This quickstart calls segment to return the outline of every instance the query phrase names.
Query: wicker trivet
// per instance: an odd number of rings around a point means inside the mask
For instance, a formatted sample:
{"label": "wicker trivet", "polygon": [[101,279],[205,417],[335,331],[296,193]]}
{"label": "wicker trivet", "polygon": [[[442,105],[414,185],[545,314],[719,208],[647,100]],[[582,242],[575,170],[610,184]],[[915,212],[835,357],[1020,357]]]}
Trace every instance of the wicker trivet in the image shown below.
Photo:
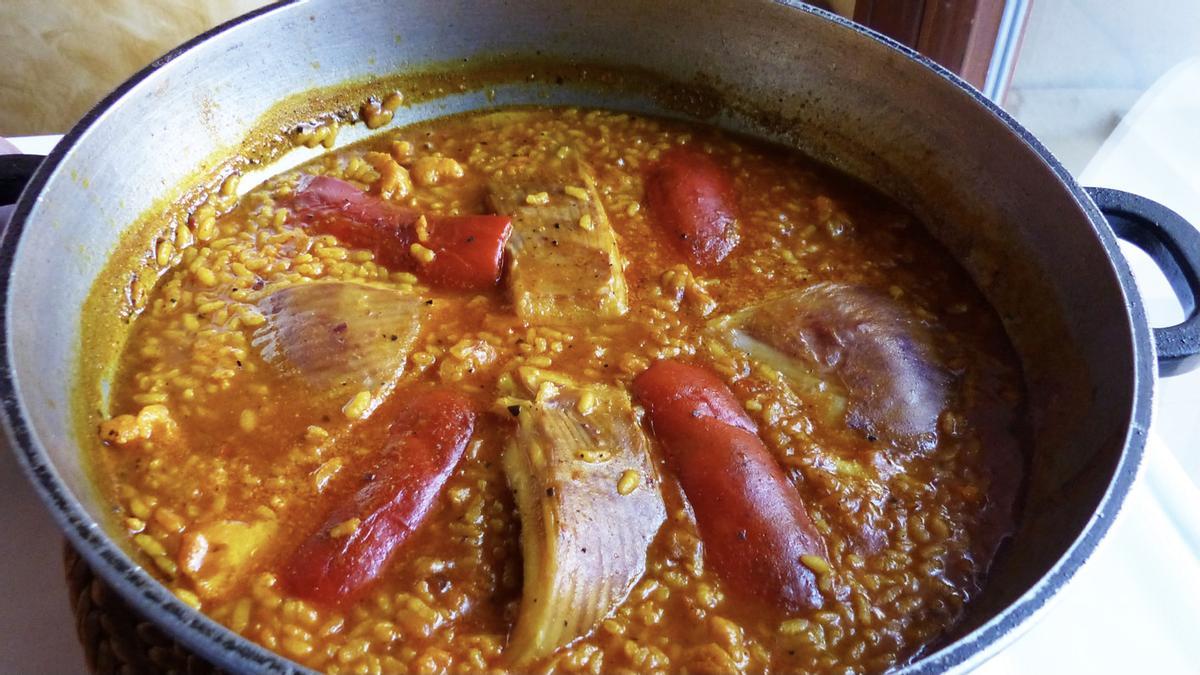
{"label": "wicker trivet", "polygon": [[64,544],[64,559],[68,589],[78,635],[83,648],[87,666],[95,674],[185,673],[199,675],[208,675],[222,672],[163,634],[156,626],[140,616],[94,572],[69,544]]}

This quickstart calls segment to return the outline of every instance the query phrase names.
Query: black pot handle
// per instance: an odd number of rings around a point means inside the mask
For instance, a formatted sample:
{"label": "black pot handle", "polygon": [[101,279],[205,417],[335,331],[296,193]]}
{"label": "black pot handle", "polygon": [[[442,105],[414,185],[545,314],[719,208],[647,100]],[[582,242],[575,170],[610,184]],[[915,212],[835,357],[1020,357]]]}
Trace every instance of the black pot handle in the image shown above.
{"label": "black pot handle", "polygon": [[37,169],[44,157],[35,155],[13,154],[0,154],[0,206],[12,204],[18,200],[22,190]]}
{"label": "black pot handle", "polygon": [[1153,329],[1157,350],[1159,371],[1162,376],[1186,372],[1200,362],[1200,308],[1196,305],[1200,296],[1200,232],[1182,217],[1159,203],[1135,194],[1109,188],[1086,188],[1087,192],[1108,221],[1117,236],[1137,246],[1149,255],[1167,278],[1186,313],[1185,321],[1173,326]]}

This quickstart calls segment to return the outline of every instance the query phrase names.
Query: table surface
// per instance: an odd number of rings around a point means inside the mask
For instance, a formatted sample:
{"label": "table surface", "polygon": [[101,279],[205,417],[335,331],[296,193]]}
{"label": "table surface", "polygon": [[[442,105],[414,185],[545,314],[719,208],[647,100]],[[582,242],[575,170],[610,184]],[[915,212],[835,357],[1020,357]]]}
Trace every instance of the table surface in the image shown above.
{"label": "table surface", "polygon": [[[1143,469],[1110,533],[1084,567],[1027,632],[977,671],[984,674],[1081,672],[1098,673],[1200,673],[1200,493],[1200,416],[1193,414],[1200,395],[1200,372],[1161,383],[1157,415]],[[70,673],[83,671],[82,651],[76,640],[63,579],[61,535],[24,478],[11,453],[0,451],[0,505],[6,517],[0,521],[0,559],[5,567],[0,582],[0,672]],[[1118,128],[1081,177],[1085,183],[1130,189],[1160,201],[1200,224],[1200,126],[1200,62],[1180,66],[1151,90]],[[1153,318],[1161,325],[1179,313],[1167,286],[1146,261],[1130,250],[1134,272]],[[24,152],[45,153],[57,137],[16,139]]]}
{"label": "table surface", "polygon": [[[0,520],[0,559],[3,570],[0,581],[0,673],[21,673],[26,675],[86,673],[81,646],[76,637],[74,618],[67,594],[62,556],[64,538],[25,478],[13,454],[0,437],[0,512],[6,516]],[[58,140],[57,136],[12,139],[23,153],[46,154]]]}

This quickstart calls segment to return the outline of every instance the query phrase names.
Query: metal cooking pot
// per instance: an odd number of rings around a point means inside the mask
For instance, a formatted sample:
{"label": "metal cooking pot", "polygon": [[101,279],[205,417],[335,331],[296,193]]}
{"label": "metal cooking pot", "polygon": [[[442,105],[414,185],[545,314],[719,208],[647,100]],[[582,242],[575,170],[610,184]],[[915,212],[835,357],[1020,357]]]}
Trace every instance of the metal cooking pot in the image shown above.
{"label": "metal cooking pot", "polygon": [[[988,586],[951,637],[908,668],[915,673],[975,666],[1015,637],[1084,563],[1108,529],[1137,472],[1150,419],[1157,367],[1177,368],[1199,350],[1200,234],[1167,209],[1125,193],[1082,189],[1038,141],[978,92],[927,59],[835,16],[791,2],[712,0],[561,2],[550,0],[414,0],[407,2],[315,0],[277,4],[218,28],[151,64],[92,110],[38,167],[18,203],[0,248],[5,368],[0,378],[5,430],[30,479],[70,540],[90,564],[140,612],[200,655],[229,670],[293,671],[298,666],[228,631],[182,603],[136,564],[105,530],[105,504],[89,483],[71,421],[71,390],[77,379],[81,306],[124,228],[206,161],[235,146],[273,103],[301,91],[446,62],[509,54],[633,66],[720,91],[728,104],[708,121],[792,145],[880,188],[915,212],[972,276],[1001,315],[1025,367],[1029,398],[1030,478],[1019,532],[994,565]],[[508,82],[491,91],[463,90],[400,110],[398,124],[456,111],[512,103],[571,103],[677,114],[647,92],[602,89],[568,79],[560,84]],[[1178,327],[1151,330],[1113,231],[1148,250],[1174,281],[1190,317]]]}

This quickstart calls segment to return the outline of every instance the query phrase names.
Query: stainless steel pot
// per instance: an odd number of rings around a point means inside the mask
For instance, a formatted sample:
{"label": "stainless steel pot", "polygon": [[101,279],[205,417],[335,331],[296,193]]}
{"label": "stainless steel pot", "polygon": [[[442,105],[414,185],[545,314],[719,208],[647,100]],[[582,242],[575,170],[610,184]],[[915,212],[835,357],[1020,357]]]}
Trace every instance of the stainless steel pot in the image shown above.
{"label": "stainless steel pot", "polygon": [[[31,480],[74,546],[135,608],[203,656],[231,670],[291,671],[297,666],[235,635],[184,605],[136,565],[101,526],[106,506],[89,484],[70,418],[80,341],[80,308],[123,229],[213,154],[235,146],[275,101],[304,90],[447,62],[510,54],[641,67],[682,82],[701,82],[725,93],[730,106],[708,121],[793,145],[872,183],[913,209],[965,267],[1000,313],[1024,363],[1029,394],[1032,473],[1020,531],[995,565],[989,585],[954,636],[909,668],[916,673],[972,667],[1013,639],[1085,561],[1108,529],[1136,473],[1148,428],[1158,359],[1175,367],[1200,347],[1200,320],[1191,301],[1200,288],[1200,235],[1167,210],[1120,192],[1083,190],[1041,144],[996,106],[931,61],[836,17],[795,3],[721,0],[558,2],[550,0],[414,0],[407,2],[314,0],[281,3],[232,22],[170,53],[127,82],[85,117],[40,166],[22,196],[0,246],[2,320],[6,365],[0,380],[6,432]],[[647,92],[598,89],[569,80],[559,85],[509,83],[496,87],[494,104],[484,91],[462,91],[400,111],[397,124],[464,109],[511,103],[574,103],[675,114]],[[1152,332],[1102,209],[1115,215],[1119,233],[1144,246],[1173,273],[1191,317],[1181,326]]]}

